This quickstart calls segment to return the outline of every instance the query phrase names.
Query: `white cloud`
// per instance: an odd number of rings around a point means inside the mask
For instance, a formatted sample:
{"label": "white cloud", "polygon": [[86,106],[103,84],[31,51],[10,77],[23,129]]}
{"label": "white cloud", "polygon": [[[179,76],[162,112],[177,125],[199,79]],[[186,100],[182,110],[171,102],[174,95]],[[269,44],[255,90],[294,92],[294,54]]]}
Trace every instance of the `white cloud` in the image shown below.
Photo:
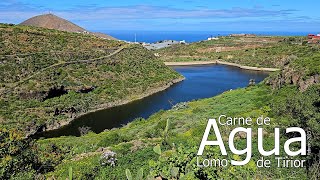
{"label": "white cloud", "polygon": [[[236,24],[247,21],[253,21],[262,22],[257,24],[261,25],[264,22],[270,23],[279,21],[292,24],[306,20],[309,22],[318,21],[317,17],[310,18],[305,16],[295,16],[296,10],[291,9],[275,10],[266,9],[262,6],[258,6],[253,8],[238,8],[236,7],[228,9],[211,9],[204,7],[195,7],[195,9],[184,9],[156,6],[149,6],[145,5],[135,6],[109,7],[98,7],[94,5],[88,5],[66,10],[59,10],[55,11],[51,9],[51,12],[61,17],[69,20],[89,29],[98,29],[111,28],[113,29],[138,28],[142,29],[147,28],[167,26],[183,26],[187,29],[187,25],[197,26],[197,24],[204,27],[206,22],[211,22],[222,25],[224,23],[227,27],[227,22],[237,22]],[[37,7],[17,2],[13,0],[2,0],[0,3],[0,22],[13,23],[19,23],[27,19],[36,15],[48,13],[48,9],[39,6]],[[280,23],[273,23],[278,25]]]}

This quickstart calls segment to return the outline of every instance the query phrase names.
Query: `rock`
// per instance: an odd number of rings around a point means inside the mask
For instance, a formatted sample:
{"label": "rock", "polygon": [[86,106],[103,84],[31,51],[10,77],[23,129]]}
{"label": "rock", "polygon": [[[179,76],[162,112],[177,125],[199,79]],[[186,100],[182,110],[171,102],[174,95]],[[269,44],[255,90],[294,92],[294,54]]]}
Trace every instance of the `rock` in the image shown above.
{"label": "rock", "polygon": [[249,82],[249,86],[251,86],[255,85],[255,79],[250,79]]}
{"label": "rock", "polygon": [[60,113],[59,109],[57,107],[54,112],[54,116],[58,116]]}
{"label": "rock", "polygon": [[77,93],[88,93],[94,90],[95,89],[97,88],[94,86],[90,86],[92,87],[84,87],[78,90],[77,89]]}
{"label": "rock", "polygon": [[105,149],[106,148],[100,147],[95,151],[98,152],[103,152]]}
{"label": "rock", "polygon": [[180,103],[179,103],[173,106],[172,109],[177,110],[184,109],[188,108],[188,104],[186,102],[182,102]]}
{"label": "rock", "polygon": [[304,91],[310,86],[316,83],[315,77],[313,76],[310,77],[310,78],[304,81],[301,81],[300,85],[299,83],[299,90],[303,92]]}
{"label": "rock", "polygon": [[320,77],[317,73],[314,77],[315,77],[315,83],[320,83]]}
{"label": "rock", "polygon": [[295,85],[297,85],[300,78],[301,77],[297,74],[294,74],[292,77],[292,83]]}
{"label": "rock", "polygon": [[78,127],[79,132],[81,136],[83,136],[89,133],[91,128],[91,127],[84,126],[82,127]]}
{"label": "rock", "polygon": [[309,78],[305,80],[302,78],[303,76],[304,75],[299,72],[295,71],[287,65],[282,70],[278,75],[279,76],[270,77],[272,78],[267,79],[265,83],[268,85],[270,85],[274,88],[272,89],[277,89],[286,84],[292,84],[298,86],[299,90],[303,92],[303,91],[307,90],[307,88],[317,83],[319,83],[319,76],[318,74],[308,77]]}
{"label": "rock", "polygon": [[244,132],[239,132],[239,136],[241,139],[245,139],[247,136],[248,135]]}

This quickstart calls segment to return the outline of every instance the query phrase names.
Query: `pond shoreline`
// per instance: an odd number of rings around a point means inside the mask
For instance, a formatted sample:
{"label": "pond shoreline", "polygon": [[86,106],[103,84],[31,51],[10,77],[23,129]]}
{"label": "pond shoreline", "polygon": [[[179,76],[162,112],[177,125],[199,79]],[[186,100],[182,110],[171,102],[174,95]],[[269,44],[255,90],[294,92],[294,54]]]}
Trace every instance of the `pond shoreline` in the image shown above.
{"label": "pond shoreline", "polygon": [[154,87],[147,90],[139,95],[135,96],[134,95],[121,100],[116,101],[99,105],[93,108],[93,109],[86,112],[82,112],[66,120],[58,122],[54,122],[56,123],[50,125],[46,124],[40,130],[40,128],[34,132],[28,132],[26,136],[27,137],[42,137],[41,134],[50,131],[56,130],[70,124],[72,122],[78,118],[85,115],[102,110],[108,109],[114,107],[119,106],[130,103],[134,101],[142,99],[151,95],[165,90],[173,85],[182,81],[186,78],[182,77],[180,78],[174,79],[162,86],[158,87]]}
{"label": "pond shoreline", "polygon": [[180,62],[163,62],[168,66],[185,66],[202,65],[207,65],[216,64],[227,65],[236,67],[247,70],[261,71],[265,71],[272,72],[278,71],[281,69],[273,68],[263,68],[248,66],[244,66],[239,64],[227,62],[217,60],[214,60],[210,61],[198,61]]}

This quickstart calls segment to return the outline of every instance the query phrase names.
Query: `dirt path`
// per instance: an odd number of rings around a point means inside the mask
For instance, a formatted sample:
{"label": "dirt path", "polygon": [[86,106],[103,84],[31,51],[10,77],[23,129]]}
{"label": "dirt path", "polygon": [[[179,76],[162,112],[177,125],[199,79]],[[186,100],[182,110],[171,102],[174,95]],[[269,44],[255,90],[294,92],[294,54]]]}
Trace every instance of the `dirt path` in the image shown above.
{"label": "dirt path", "polygon": [[180,62],[166,62],[164,63],[168,66],[184,66],[201,65],[218,64],[220,64],[232,66],[238,67],[242,69],[250,70],[261,71],[267,71],[272,72],[280,70],[281,69],[273,68],[261,68],[257,67],[245,66],[239,64],[227,62],[217,60],[214,60],[210,61],[198,61]]}
{"label": "dirt path", "polygon": [[58,63],[51,65],[38,71],[26,78],[17,82],[17,84],[10,88],[14,88],[16,87],[22,83],[29,80],[35,76],[40,74],[40,73],[45,71],[51,68],[54,68],[63,65],[73,64],[82,63],[87,63],[96,61],[111,57],[122,51],[124,49],[128,47],[128,45],[123,45],[125,46],[121,47],[115,51],[110,54],[109,55],[96,58],[87,60],[79,60],[66,62],[62,61]]}
{"label": "dirt path", "polygon": [[164,61],[165,65],[170,66],[185,66],[200,65],[205,65],[212,64],[216,64],[218,63],[214,60],[215,61],[195,61],[179,62],[165,62]]}

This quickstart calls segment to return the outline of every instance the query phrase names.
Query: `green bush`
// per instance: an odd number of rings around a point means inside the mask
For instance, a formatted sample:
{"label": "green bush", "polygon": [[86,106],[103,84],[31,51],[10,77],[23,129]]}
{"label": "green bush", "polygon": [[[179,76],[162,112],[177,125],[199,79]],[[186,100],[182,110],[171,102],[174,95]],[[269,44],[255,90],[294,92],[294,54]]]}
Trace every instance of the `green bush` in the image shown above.
{"label": "green bush", "polygon": [[98,143],[98,146],[103,147],[107,147],[113,145],[118,144],[122,142],[127,142],[131,140],[130,137],[126,136],[123,134],[121,134],[115,131],[112,131],[106,136]]}

